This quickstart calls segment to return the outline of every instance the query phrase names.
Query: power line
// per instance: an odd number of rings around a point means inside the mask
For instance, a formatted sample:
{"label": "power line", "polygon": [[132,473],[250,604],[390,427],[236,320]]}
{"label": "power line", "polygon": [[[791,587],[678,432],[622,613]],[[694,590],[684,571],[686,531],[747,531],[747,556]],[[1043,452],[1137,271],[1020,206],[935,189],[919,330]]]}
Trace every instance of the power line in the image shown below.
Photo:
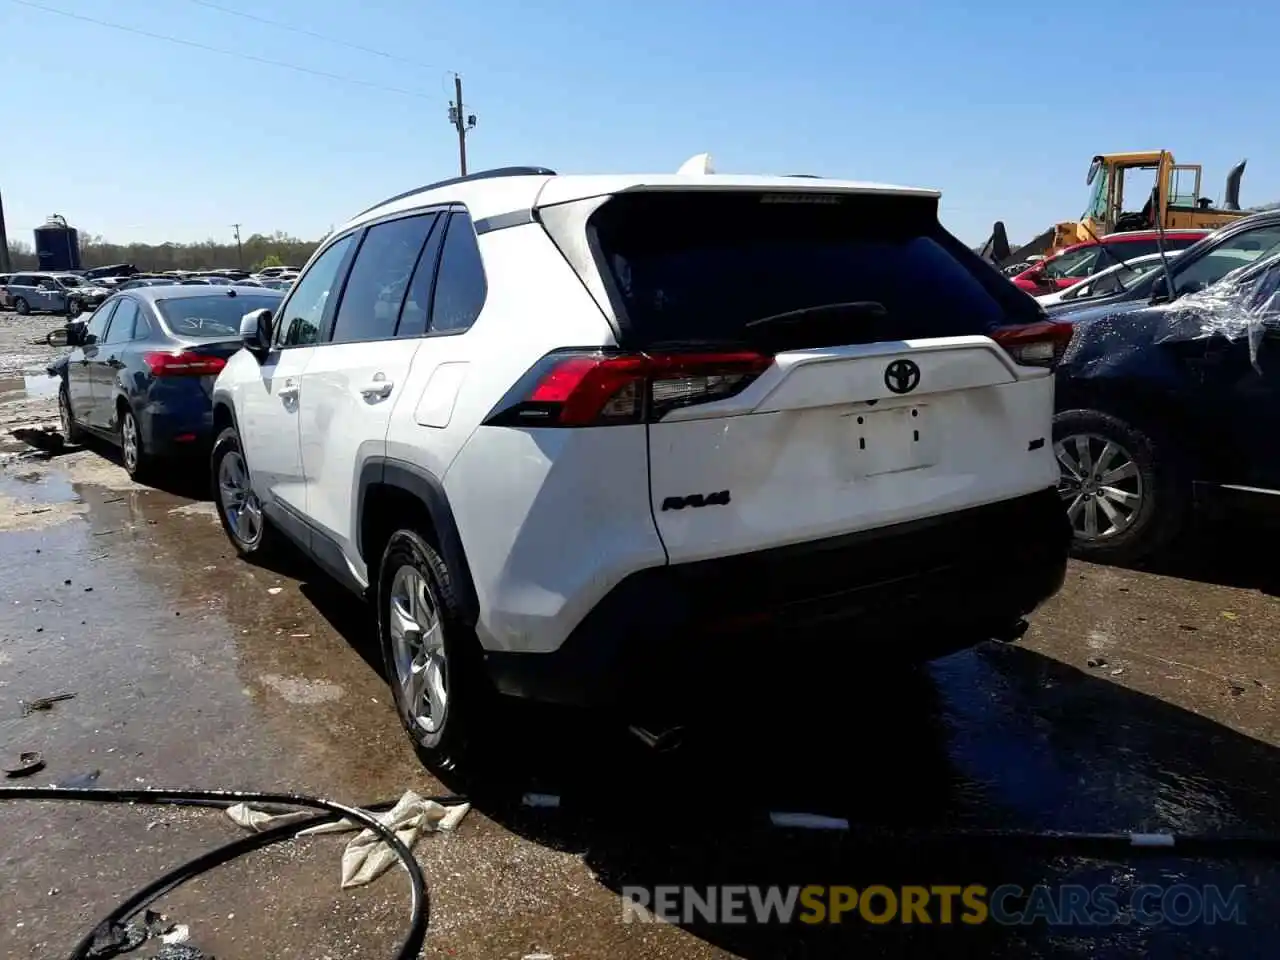
{"label": "power line", "polygon": [[331,73],[281,61],[257,56],[185,39],[152,32],[50,7],[28,0],[10,0],[10,2],[44,12],[119,31],[257,63],[272,66],[334,81],[425,100],[435,100],[424,93]]}
{"label": "power line", "polygon": [[390,60],[425,69],[435,69],[429,65],[374,48],[358,44],[283,22],[225,6],[205,0],[190,0],[191,3],[232,16],[316,39]]}

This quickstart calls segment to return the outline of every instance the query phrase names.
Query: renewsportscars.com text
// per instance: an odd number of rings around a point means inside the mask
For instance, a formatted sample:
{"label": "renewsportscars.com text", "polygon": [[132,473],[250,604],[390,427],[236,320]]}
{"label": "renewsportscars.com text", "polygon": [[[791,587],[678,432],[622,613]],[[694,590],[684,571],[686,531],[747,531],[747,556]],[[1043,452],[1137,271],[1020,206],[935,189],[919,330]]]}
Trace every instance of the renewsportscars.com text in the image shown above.
{"label": "renewsportscars.com text", "polygon": [[992,887],[973,884],[920,886],[744,886],[694,887],[687,886],[623,887],[622,896],[623,922],[647,922],[739,924],[979,924],[1080,926],[1245,923],[1245,887],[1222,888],[1212,885],[1146,885],[1124,890],[1112,885],[1087,886],[1077,884],[1039,885],[1028,888],[1011,884]]}

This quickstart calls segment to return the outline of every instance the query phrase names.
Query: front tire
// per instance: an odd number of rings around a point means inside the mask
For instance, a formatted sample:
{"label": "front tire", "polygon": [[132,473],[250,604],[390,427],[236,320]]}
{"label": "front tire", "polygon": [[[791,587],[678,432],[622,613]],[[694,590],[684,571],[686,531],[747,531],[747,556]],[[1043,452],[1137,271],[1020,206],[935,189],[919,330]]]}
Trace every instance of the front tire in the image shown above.
{"label": "front tire", "polygon": [[65,383],[59,388],[58,401],[61,428],[65,443],[79,445],[83,443],[85,438],[84,432],[75,422],[67,388]]}
{"label": "front tire", "polygon": [[477,753],[496,698],[484,675],[478,640],[463,615],[448,567],[433,547],[416,530],[400,529],[391,536],[379,567],[377,598],[379,631],[386,671],[399,717],[422,760],[431,767],[450,770]]}
{"label": "front tire", "polygon": [[1170,544],[1181,533],[1189,514],[1191,497],[1182,456],[1173,442],[1115,416],[1095,410],[1079,409],[1064,411],[1054,418],[1053,440],[1061,477],[1059,489],[1073,530],[1072,554],[1081,559],[1127,564],[1144,558]]}
{"label": "front tire", "polygon": [[225,532],[239,554],[246,557],[267,555],[275,549],[276,535],[262,509],[261,503],[253,489],[250,472],[235,427],[227,427],[216,438],[211,455],[212,492],[219,518]]}
{"label": "front tire", "polygon": [[20,315],[26,315],[30,313],[30,308],[28,303],[23,297],[17,297],[14,302],[14,310]]}

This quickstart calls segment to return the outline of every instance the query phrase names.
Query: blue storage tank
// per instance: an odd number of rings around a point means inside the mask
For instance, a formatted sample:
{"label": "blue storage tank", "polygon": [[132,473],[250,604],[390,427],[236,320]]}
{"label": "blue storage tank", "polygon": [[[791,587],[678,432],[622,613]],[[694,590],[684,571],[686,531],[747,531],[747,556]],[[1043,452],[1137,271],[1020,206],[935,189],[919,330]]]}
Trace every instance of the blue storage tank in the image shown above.
{"label": "blue storage tank", "polygon": [[58,215],[52,215],[48,222],[34,230],[35,247],[38,259],[39,269],[43,271],[69,271],[81,269],[81,257],[77,230],[67,224],[66,219]]}

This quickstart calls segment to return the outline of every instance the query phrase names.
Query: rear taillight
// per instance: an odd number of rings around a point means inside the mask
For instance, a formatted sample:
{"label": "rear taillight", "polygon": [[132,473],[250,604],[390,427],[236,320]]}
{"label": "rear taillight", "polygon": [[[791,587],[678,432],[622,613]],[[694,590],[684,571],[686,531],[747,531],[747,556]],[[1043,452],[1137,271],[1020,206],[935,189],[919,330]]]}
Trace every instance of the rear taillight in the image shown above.
{"label": "rear taillight", "polygon": [[218,375],[225,366],[225,358],[201,354],[189,350],[179,352],[149,352],[144,355],[144,360],[153,375],[157,377]]}
{"label": "rear taillight", "polygon": [[991,336],[1018,364],[1034,366],[1054,366],[1062,357],[1071,339],[1074,329],[1073,324],[1046,321],[1037,323],[998,328]]}
{"label": "rear taillight", "polygon": [[752,351],[707,353],[615,354],[587,350],[554,352],[543,358],[498,404],[484,422],[491,425],[572,427],[638,423],[655,420],[676,408],[725,399],[742,391],[772,363],[771,356]]}

